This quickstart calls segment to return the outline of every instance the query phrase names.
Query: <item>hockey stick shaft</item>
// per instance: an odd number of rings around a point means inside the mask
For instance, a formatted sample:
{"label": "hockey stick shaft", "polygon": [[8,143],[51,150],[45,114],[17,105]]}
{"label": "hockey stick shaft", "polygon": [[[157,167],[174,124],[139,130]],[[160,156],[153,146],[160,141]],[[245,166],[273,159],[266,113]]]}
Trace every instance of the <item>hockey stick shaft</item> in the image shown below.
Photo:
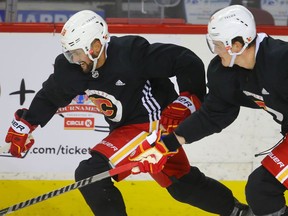
{"label": "hockey stick shaft", "polygon": [[47,193],[33,198],[14,205],[1,210],[0,211],[0,216],[4,216],[4,215],[15,211],[32,205],[51,198],[62,194],[70,191],[76,189],[80,188],[101,180],[130,170],[138,164],[137,162],[132,162],[127,164],[126,164],[95,175],[76,182],[74,183],[61,188]]}

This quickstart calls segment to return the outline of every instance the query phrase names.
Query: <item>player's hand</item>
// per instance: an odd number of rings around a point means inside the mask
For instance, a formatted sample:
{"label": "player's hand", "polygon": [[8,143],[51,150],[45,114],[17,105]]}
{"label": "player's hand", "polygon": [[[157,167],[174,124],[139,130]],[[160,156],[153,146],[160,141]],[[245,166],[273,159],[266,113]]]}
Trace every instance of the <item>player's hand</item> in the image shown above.
{"label": "player's hand", "polygon": [[178,150],[171,152],[170,153],[168,149],[165,145],[161,140],[161,137],[162,133],[159,129],[159,131],[154,131],[148,136],[146,138],[136,149],[134,152],[132,152],[129,158],[132,161],[138,161],[138,168],[137,166],[132,169],[132,174],[146,173],[148,172],[154,174],[159,172],[163,169],[166,162],[168,158],[172,156],[178,152]]}
{"label": "player's hand", "polygon": [[37,126],[33,126],[28,122],[24,119],[25,115],[27,111],[26,109],[20,109],[15,112],[15,114],[10,127],[6,136],[5,142],[10,144],[10,148],[9,151],[13,156],[17,157],[21,157],[21,153],[26,151],[30,149],[34,143],[34,139],[32,135],[31,136],[32,131],[34,131]]}
{"label": "player's hand", "polygon": [[194,112],[200,108],[201,104],[201,103],[197,96],[193,95],[192,95],[188,92],[182,92],[176,100],[174,101],[164,109],[161,115],[160,123],[164,130],[168,133],[172,132],[183,120],[189,116]]}

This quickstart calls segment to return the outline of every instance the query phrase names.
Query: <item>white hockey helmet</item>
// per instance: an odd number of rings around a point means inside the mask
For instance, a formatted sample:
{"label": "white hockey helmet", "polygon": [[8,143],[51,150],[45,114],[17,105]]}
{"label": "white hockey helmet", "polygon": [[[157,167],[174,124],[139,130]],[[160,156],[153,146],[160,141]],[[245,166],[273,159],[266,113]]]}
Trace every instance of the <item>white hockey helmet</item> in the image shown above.
{"label": "white hockey helmet", "polygon": [[[208,33],[206,37],[208,46],[213,54],[214,52],[214,46],[213,41],[220,41],[224,44],[225,48],[229,53],[231,55],[240,55],[253,40],[256,36],[256,27],[254,18],[252,14],[248,9],[243,6],[239,5],[232,5],[220,10],[213,14],[208,24]],[[231,49],[232,47],[232,39],[238,37],[243,37],[244,45],[241,51],[237,53],[232,53]]]}
{"label": "white hockey helmet", "polygon": [[[72,16],[69,19],[64,25],[61,32],[61,38],[62,50],[67,59],[72,63],[74,63],[70,51],[76,50],[81,48],[87,56],[93,61],[97,60],[100,56],[100,55],[103,50],[104,46],[110,40],[107,23],[103,19],[103,18],[94,12],[90,10],[83,10],[76,13]],[[102,49],[100,53],[96,59],[92,57],[90,52],[92,43],[95,39],[99,39],[102,45]]]}

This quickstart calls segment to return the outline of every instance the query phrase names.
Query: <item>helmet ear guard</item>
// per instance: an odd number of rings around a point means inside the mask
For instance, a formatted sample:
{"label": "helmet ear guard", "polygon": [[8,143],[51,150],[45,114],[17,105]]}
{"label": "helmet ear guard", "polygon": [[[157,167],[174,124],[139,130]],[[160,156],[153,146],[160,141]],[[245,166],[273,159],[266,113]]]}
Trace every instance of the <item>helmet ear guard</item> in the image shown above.
{"label": "helmet ear guard", "polygon": [[[243,6],[239,5],[232,5],[218,11],[212,15],[208,24],[208,33],[206,37],[207,43],[212,53],[214,53],[213,46],[214,48],[213,41],[221,41],[230,55],[240,55],[253,40],[256,36],[256,27],[254,18],[252,14],[248,9]],[[237,37],[242,37],[243,41],[244,41],[244,45],[240,52],[236,53],[232,53],[231,49],[232,47],[232,40]]]}

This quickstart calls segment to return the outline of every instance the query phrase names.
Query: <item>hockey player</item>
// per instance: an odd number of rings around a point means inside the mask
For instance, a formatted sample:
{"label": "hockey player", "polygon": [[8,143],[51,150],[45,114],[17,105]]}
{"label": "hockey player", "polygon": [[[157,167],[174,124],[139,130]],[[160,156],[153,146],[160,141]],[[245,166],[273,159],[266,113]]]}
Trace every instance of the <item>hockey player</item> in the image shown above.
{"label": "hockey player", "polygon": [[[162,139],[162,141],[158,139],[151,149],[145,141],[141,146],[143,150],[137,149],[132,159],[146,162],[149,155],[157,156],[154,166],[161,170],[166,161],[162,159],[176,150],[183,144],[191,143],[211,134],[219,132],[233,122],[237,117],[241,106],[257,109],[263,109],[273,116],[274,120],[281,125],[281,132],[284,137],[263,160],[261,165],[250,174],[246,187],[246,196],[248,204],[256,216],[275,216],[288,215],[284,194],[288,186],[287,174],[288,154],[288,141],[287,137],[288,127],[288,43],[281,40],[274,39],[265,33],[257,33],[253,16],[244,6],[234,5],[220,10],[212,16],[208,25],[207,43],[212,52],[217,55],[209,64],[207,75],[209,91],[201,108],[183,121],[175,131]],[[149,171],[149,167],[146,163],[145,167],[140,167],[141,172]],[[166,144],[166,149],[162,146]]]}
{"label": "hockey player", "polygon": [[[146,138],[147,134],[159,128],[159,120],[162,111],[161,125],[164,129],[170,132],[186,117],[198,109],[206,92],[204,64],[196,54],[186,48],[170,44],[155,43],[151,44],[145,39],[139,36],[109,37],[107,23],[99,16],[91,11],[85,10],[77,13],[66,22],[61,33],[61,40],[63,51],[55,60],[54,73],[44,82],[41,90],[37,93],[28,109],[20,109],[15,113],[15,117],[6,137],[6,142],[11,143],[10,153],[17,157],[32,146],[34,142],[31,134],[39,124],[43,128],[56,112],[58,108],[68,105],[75,96],[85,93],[104,116],[110,127],[110,134],[91,149],[91,158],[81,162],[75,172],[75,177],[77,181],[107,170],[114,166],[130,163],[128,155]],[[215,213],[225,216],[237,216],[243,213],[247,207],[235,201],[231,191],[223,185],[215,180],[208,178],[195,167],[190,166],[184,150],[180,147],[168,161],[164,170],[156,170],[150,174],[161,186],[167,188],[169,193],[176,199],[200,208],[206,211]],[[94,214],[98,216],[127,216],[124,202],[121,194],[109,178],[84,187],[80,190]],[[176,77],[180,93],[179,98],[169,77]],[[132,173],[128,172],[112,177],[118,182]],[[15,125],[21,125],[21,130]]]}

